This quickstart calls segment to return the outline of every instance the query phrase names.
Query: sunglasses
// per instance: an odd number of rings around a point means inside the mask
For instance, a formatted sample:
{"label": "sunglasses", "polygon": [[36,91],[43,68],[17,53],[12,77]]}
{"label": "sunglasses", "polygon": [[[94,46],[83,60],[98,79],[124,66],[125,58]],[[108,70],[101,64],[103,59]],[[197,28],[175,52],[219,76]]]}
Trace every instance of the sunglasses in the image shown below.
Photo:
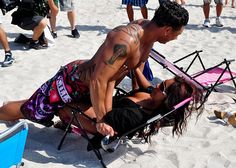
{"label": "sunglasses", "polygon": [[165,81],[164,81],[160,83],[159,88],[162,93],[166,96],[167,96],[166,89]]}

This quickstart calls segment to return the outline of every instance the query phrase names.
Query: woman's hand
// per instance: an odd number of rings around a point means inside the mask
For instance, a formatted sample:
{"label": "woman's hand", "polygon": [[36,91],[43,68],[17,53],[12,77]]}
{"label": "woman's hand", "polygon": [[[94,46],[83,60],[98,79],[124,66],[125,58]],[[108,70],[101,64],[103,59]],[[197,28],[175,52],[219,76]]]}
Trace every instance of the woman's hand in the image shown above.
{"label": "woman's hand", "polygon": [[115,136],[114,135],[118,133],[116,132],[115,132],[111,126],[103,122],[99,122],[101,123],[96,123],[96,128],[98,132],[105,136],[107,135],[111,136]]}

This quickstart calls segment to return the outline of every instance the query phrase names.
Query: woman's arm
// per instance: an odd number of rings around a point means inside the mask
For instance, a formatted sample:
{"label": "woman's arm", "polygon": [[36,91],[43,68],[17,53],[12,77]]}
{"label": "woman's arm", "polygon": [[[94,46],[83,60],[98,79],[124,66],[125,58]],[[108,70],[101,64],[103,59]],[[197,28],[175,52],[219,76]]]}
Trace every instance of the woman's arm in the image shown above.
{"label": "woman's arm", "polygon": [[[138,86],[140,88],[146,88],[152,85],[150,83],[143,74],[141,70],[139,69],[144,69],[139,67],[141,67],[145,64],[143,63],[142,65],[134,70],[133,69],[134,79],[132,80],[136,80],[133,82],[136,82]],[[133,89],[137,89],[137,85],[136,87],[135,85],[136,88]]]}

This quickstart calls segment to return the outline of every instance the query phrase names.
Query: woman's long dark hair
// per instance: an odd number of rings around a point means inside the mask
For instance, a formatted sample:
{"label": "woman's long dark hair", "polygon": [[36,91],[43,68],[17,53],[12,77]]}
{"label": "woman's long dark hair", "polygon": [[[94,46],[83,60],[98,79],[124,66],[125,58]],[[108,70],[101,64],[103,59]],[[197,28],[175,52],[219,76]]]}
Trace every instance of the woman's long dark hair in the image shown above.
{"label": "woman's long dark hair", "polygon": [[169,117],[174,119],[174,123],[172,131],[173,136],[175,134],[179,136],[182,135],[183,131],[186,130],[187,123],[187,119],[192,115],[193,111],[197,111],[197,119],[203,110],[203,106],[199,110],[198,105],[203,102],[203,96],[202,91],[198,90],[197,88],[186,81],[183,78],[179,77],[175,77],[175,82],[166,89],[167,97],[164,104],[164,108],[165,110],[161,112],[164,113],[169,111],[172,110],[174,106],[186,99],[190,97],[192,97],[193,98],[191,102],[187,103],[179,108],[169,116]]}

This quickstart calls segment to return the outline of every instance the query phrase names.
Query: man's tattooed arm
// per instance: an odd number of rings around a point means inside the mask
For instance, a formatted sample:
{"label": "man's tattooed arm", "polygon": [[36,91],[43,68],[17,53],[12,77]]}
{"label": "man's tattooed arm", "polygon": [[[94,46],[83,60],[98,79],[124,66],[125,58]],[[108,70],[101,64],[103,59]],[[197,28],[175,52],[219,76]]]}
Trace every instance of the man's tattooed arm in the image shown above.
{"label": "man's tattooed arm", "polygon": [[120,57],[122,57],[126,55],[127,53],[127,46],[123,44],[116,44],[113,49],[113,53],[112,57],[108,60],[105,62],[108,64],[113,65],[116,60]]}

